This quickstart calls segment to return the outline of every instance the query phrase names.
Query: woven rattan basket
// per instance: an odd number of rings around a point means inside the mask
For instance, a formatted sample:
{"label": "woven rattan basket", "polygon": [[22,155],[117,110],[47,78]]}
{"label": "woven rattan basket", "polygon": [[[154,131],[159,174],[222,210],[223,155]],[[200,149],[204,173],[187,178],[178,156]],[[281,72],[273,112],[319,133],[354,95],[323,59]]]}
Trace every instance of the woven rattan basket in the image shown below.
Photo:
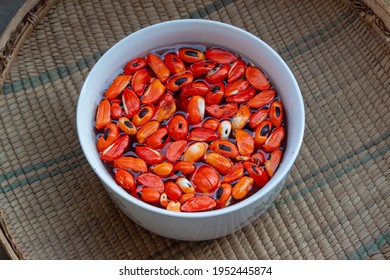
{"label": "woven rattan basket", "polygon": [[[91,0],[51,1],[32,0],[27,2],[11,22],[0,41],[0,64],[2,88],[0,99],[0,240],[11,259],[390,259],[390,152],[390,80],[389,15],[386,1],[365,1],[263,0],[127,1]],[[202,18],[225,22],[244,29],[258,36],[278,51],[297,77],[305,101],[307,122],[303,146],[285,187],[269,211],[244,229],[226,237],[206,242],[179,242],[154,235],[131,222],[112,202],[84,158],[78,142],[75,123],[76,104],[83,81],[100,56],[117,41],[140,28],[156,23],[179,18]]]}

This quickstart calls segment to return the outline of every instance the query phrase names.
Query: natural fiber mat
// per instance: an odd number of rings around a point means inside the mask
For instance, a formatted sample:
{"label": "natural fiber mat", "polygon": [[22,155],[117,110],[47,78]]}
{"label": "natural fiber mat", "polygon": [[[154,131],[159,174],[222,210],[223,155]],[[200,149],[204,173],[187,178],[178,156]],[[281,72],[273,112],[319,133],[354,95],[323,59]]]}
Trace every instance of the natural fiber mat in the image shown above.
{"label": "natural fiber mat", "polygon": [[[390,48],[380,36],[358,16],[348,4],[339,1],[287,0],[265,1],[252,0],[176,1],[172,0],[148,1],[73,0],[57,2],[44,19],[28,37],[18,52],[0,95],[0,172],[1,239],[13,258],[32,259],[390,259],[390,152]],[[269,211],[244,229],[226,237],[204,242],[179,242],[154,235],[131,222],[111,201],[81,152],[76,132],[75,117],[77,100],[83,82],[93,65],[106,50],[123,37],[143,27],[163,21],[180,18],[203,18],[225,22],[244,29],[258,36],[277,50],[291,68],[299,83],[305,100],[307,122],[303,146],[285,187]]]}

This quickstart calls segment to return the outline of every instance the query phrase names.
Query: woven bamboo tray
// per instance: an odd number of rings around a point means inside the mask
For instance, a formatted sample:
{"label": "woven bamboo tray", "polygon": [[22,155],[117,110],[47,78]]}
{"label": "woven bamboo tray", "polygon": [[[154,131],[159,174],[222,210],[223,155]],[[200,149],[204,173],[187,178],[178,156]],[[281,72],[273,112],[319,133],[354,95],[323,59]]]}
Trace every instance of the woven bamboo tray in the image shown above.
{"label": "woven bamboo tray", "polygon": [[[390,259],[390,169],[390,51],[385,16],[381,18],[364,1],[266,0],[153,1],[118,1],[100,0],[44,1],[27,1],[25,8],[12,23],[0,42],[0,64],[3,83],[0,100],[0,239],[11,259]],[[180,242],[156,236],[134,224],[113,204],[81,152],[76,133],[75,116],[78,96],[84,80],[95,63],[108,48],[130,33],[155,23],[181,18],[200,18],[221,21],[244,29],[258,36],[278,51],[288,64],[299,82],[305,102],[307,122],[303,146],[285,187],[271,208],[255,222],[234,234],[207,242]]]}

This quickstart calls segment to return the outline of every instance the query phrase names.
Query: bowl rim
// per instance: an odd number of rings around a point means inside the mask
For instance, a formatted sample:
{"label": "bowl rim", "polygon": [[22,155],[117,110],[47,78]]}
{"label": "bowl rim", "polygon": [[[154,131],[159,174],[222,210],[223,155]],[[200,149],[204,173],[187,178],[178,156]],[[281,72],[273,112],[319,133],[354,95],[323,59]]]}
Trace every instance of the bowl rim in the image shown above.
{"label": "bowl rim", "polygon": [[[109,189],[126,201],[137,206],[142,209],[160,215],[171,217],[187,219],[195,219],[208,218],[218,216],[223,216],[247,207],[274,190],[277,185],[286,177],[291,169],[298,155],[302,145],[305,125],[305,115],[303,98],[298,84],[291,70],[286,63],[275,50],[266,43],[256,36],[247,31],[229,24],[224,23],[212,20],[198,19],[180,19],[161,22],[148,26],[130,34],[120,40],[107,50],[92,68],[84,82],[80,92],[76,112],[76,120],[77,132],[80,144],[84,154],[89,164],[95,173],[104,184]],[[90,155],[86,151],[84,142],[89,140],[82,138],[80,132],[83,126],[82,121],[79,116],[82,109],[80,103],[81,96],[85,95],[89,84],[96,70],[102,62],[110,56],[122,42],[135,34],[159,28],[183,23],[183,22],[195,24],[209,24],[234,32],[238,32],[257,42],[263,49],[272,54],[285,70],[293,84],[293,89],[297,94],[299,109],[300,117],[302,121],[301,129],[298,132],[298,140],[295,153],[285,162],[286,168],[280,172],[278,180],[271,180],[262,188],[249,197],[233,205],[224,208],[201,212],[177,212],[171,211],[151,205],[133,196],[121,189],[114,187],[110,181],[106,181],[96,170],[94,162]]]}

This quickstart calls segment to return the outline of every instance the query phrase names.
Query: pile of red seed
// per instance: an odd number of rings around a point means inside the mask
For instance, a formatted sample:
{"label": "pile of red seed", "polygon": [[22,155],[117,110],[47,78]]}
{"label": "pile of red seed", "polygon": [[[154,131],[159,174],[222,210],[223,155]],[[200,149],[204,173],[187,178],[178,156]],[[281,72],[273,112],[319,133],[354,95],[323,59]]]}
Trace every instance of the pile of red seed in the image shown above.
{"label": "pile of red seed", "polygon": [[97,147],[101,158],[112,169],[116,182],[132,195],[148,203],[174,211],[193,212],[223,208],[242,200],[264,186],[274,174],[282,158],[285,133],[282,104],[263,72],[246,60],[224,49],[216,48],[178,46],[159,55],[153,52],[144,57],[137,57],[126,64],[121,75],[117,76],[105,92],[104,98],[98,106],[95,125],[97,132]]}

